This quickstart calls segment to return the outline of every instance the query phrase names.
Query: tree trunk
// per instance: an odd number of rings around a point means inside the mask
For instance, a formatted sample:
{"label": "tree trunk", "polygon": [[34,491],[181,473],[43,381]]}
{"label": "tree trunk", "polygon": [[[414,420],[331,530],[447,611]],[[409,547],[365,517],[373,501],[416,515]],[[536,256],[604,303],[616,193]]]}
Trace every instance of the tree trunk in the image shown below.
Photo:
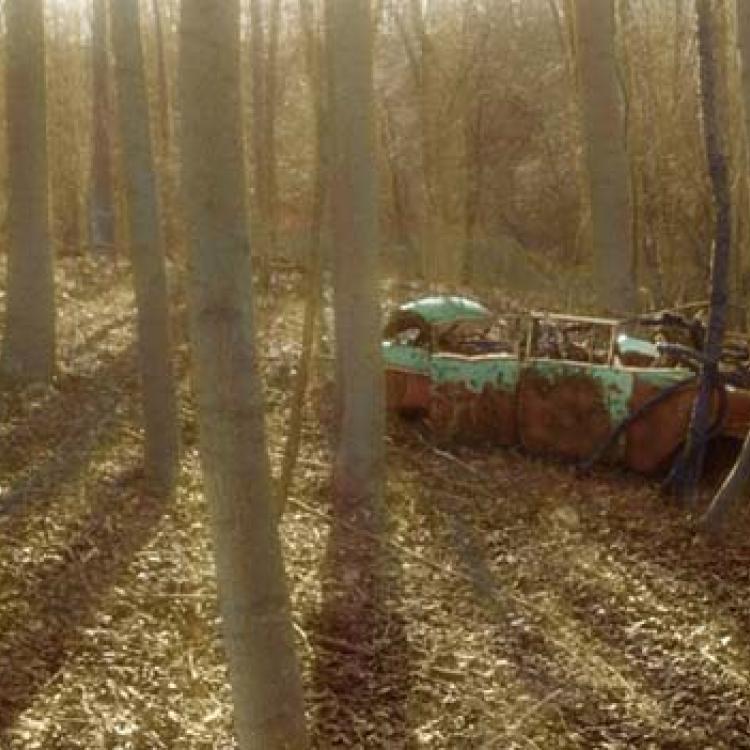
{"label": "tree trunk", "polygon": [[277,190],[275,126],[276,119],[278,38],[280,31],[280,0],[271,0],[267,35],[264,29],[263,4],[260,0],[250,0],[250,34],[251,96],[252,108],[251,131],[255,184],[253,204],[256,228],[256,256],[259,260],[262,289],[267,290],[270,278],[270,262],[277,240]]}
{"label": "tree trunk", "polygon": [[71,8],[58,7],[47,14],[46,52],[47,60],[47,127],[49,178],[49,198],[51,205],[51,217],[50,236],[55,257],[80,252],[82,222],[81,209],[81,156],[79,131],[81,127],[79,113],[83,94],[79,85],[80,56],[83,45],[80,35],[79,10]]}
{"label": "tree trunk", "polygon": [[178,440],[177,406],[171,358],[167,280],[159,226],[158,204],[151,142],[150,125],[140,32],[139,0],[117,0],[111,5],[113,46],[116,59],[116,77],[123,167],[136,295],[139,357],[145,428],[144,472],[149,483],[156,491],[170,493],[174,490],[179,457]]}
{"label": "tree trunk", "polygon": [[265,159],[265,206],[268,240],[269,262],[275,253],[278,239],[278,187],[276,141],[276,129],[278,88],[278,53],[281,17],[281,0],[272,0],[269,22],[266,67],[265,97],[266,96],[264,129]]}
{"label": "tree trunk", "polygon": [[322,257],[321,246],[323,222],[326,200],[326,178],[324,136],[325,130],[322,85],[321,64],[317,34],[313,25],[313,15],[310,0],[299,0],[302,33],[305,39],[307,72],[315,117],[316,147],[315,176],[313,189],[309,248],[307,270],[308,276],[302,334],[301,351],[293,390],[283,459],[279,483],[278,497],[279,515],[283,514],[287,500],[300,450],[304,407],[312,366],[316,334],[316,325],[319,315],[322,291]]}
{"label": "tree trunk", "polygon": [[[562,0],[562,12],[555,0],[547,0],[559,42],[565,66],[570,94],[570,107],[574,125],[575,137],[579,143],[583,140],[582,135],[583,123],[581,85],[577,65],[577,42],[576,38],[574,0]],[[592,258],[592,234],[589,179],[585,157],[585,150],[576,148],[574,160],[576,181],[578,192],[578,225],[574,244],[572,248],[566,248],[566,258],[572,267],[577,266],[582,259]]]}
{"label": "tree trunk", "polygon": [[[720,534],[733,509],[746,494],[750,485],[750,433],[745,440],[736,464],[721,486],[708,509],[701,519],[701,529],[713,535]],[[744,104],[746,149],[750,139],[750,5],[744,0],[737,0],[737,41],[741,57],[742,73],[742,89]]]}
{"label": "tree trunk", "polygon": [[614,0],[576,0],[577,57],[581,89],[586,153],[590,187],[593,235],[595,276],[601,307],[612,312],[625,313],[634,311],[636,306],[636,287],[633,275],[633,255],[629,201],[628,168],[618,87],[615,54]]}
{"label": "tree trunk", "polygon": [[[750,192],[750,4],[745,0],[737,0],[736,6],[737,24],[737,44],[740,56],[741,74],[741,88],[744,111],[744,141],[745,161],[744,168],[745,204],[749,203],[748,196]],[[740,287],[743,292],[750,288],[750,271],[743,266],[748,263],[749,247],[743,246],[740,240],[740,253],[744,262],[740,268],[742,275],[740,282]],[[744,220],[743,227],[747,233],[747,212],[742,210],[742,203],[737,208],[737,215]],[[750,312],[746,307],[743,324],[746,330],[750,327]],[[741,304],[747,305],[747,299],[742,299]]]}
{"label": "tree trunk", "polygon": [[335,300],[337,355],[341,380],[342,417],[336,465],[336,490],[338,499],[346,506],[366,507],[380,500],[383,477],[384,386],[380,345],[381,330],[377,283],[379,277],[378,246],[378,212],[373,105],[371,22],[369,4],[363,0],[351,0],[346,3],[328,0],[326,6],[330,82],[329,95],[332,141],[337,146],[331,157],[331,197],[335,266]]}
{"label": "tree trunk", "polygon": [[701,529],[711,535],[718,536],[722,531],[732,511],[740,501],[747,498],[747,492],[750,485],[750,432],[744,442],[737,462],[722,484],[700,522]]}
{"label": "tree trunk", "polygon": [[689,505],[694,504],[698,482],[702,473],[711,412],[712,395],[718,384],[718,365],[721,353],[727,313],[729,268],[731,245],[731,195],[726,157],[724,153],[726,127],[722,120],[717,100],[717,57],[711,0],[697,0],[701,95],[705,144],[715,217],[714,240],[711,268],[711,286],[709,316],[704,347],[705,363],[702,368],[698,391],[693,408],[688,436],[684,451],[675,466],[671,479],[680,498]]}
{"label": "tree trunk", "polygon": [[251,108],[250,131],[254,184],[252,194],[253,231],[255,239],[254,253],[259,267],[262,291],[267,291],[270,276],[269,267],[269,240],[267,208],[267,178],[266,113],[266,44],[263,17],[263,3],[259,0],[250,0],[249,11],[250,35],[250,94]]}
{"label": "tree trunk", "polygon": [[53,257],[49,238],[45,71],[44,0],[7,0],[5,8],[7,35],[6,68],[6,95],[9,190],[7,214],[9,249],[8,255],[5,333],[0,369],[7,375],[32,380],[48,380],[54,373],[56,340]]}
{"label": "tree trunk", "polygon": [[217,572],[224,634],[234,698],[236,727],[241,749],[301,748],[307,745],[300,679],[295,654],[288,595],[272,499],[269,462],[266,450],[263,397],[254,344],[250,251],[245,211],[245,190],[239,85],[239,0],[182,0],[180,74],[181,136],[188,245],[192,275],[190,286],[191,327],[205,491],[212,511]]}
{"label": "tree trunk", "polygon": [[167,255],[172,258],[179,254],[181,243],[178,217],[176,178],[172,152],[171,102],[162,16],[158,0],[152,0],[152,10],[154,17],[157,66],[158,110],[159,156],[158,163],[159,182],[162,210],[162,224],[164,231],[164,242]]}
{"label": "tree trunk", "polygon": [[165,157],[169,155],[171,142],[169,86],[162,20],[158,0],[152,0],[152,10],[154,18],[157,65],[157,73],[159,112],[159,132],[163,150]]}
{"label": "tree trunk", "polygon": [[419,143],[423,196],[420,220],[420,262],[422,275],[429,285],[433,286],[448,276],[445,266],[442,210],[440,148],[437,117],[437,86],[435,80],[437,62],[433,42],[427,28],[426,7],[418,0],[409,0],[407,10],[415,38],[414,43],[410,40],[405,19],[400,15],[396,16],[416,89],[419,124]]}
{"label": "tree trunk", "polygon": [[93,83],[92,102],[93,132],[91,177],[90,220],[90,244],[92,251],[105,255],[114,253],[115,239],[114,200],[112,171],[111,114],[107,43],[107,9],[106,0],[93,0],[92,41],[92,79]]}
{"label": "tree trunk", "polygon": [[338,428],[332,502],[333,517],[323,566],[324,582],[321,630],[324,635],[356,643],[374,644],[377,659],[354,654],[347,671],[326,669],[325,655],[317,662],[313,680],[316,685],[325,679],[325,688],[335,696],[338,709],[334,719],[342,724],[340,746],[356,747],[356,734],[351,729],[370,711],[378,693],[377,686],[351,680],[349,675],[371,670],[372,663],[387,663],[391,631],[388,625],[388,599],[384,552],[383,465],[384,402],[378,295],[378,223],[372,76],[372,44],[369,0],[326,0],[326,21],[330,154],[330,199],[334,260],[334,291]]}

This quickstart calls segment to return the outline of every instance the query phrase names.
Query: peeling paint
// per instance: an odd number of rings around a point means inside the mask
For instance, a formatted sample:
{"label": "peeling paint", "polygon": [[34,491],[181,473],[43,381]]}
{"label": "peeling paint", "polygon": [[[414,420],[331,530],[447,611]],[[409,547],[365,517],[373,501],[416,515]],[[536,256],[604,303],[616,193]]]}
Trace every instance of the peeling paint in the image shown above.
{"label": "peeling paint", "polygon": [[486,386],[505,391],[516,391],[522,366],[518,359],[510,355],[487,355],[479,357],[465,357],[447,354],[436,354],[431,358],[429,366],[432,379],[438,385],[448,383],[460,383],[473,393],[482,393]]}
{"label": "peeling paint", "polygon": [[430,354],[426,349],[410,345],[391,342],[384,342],[382,346],[382,350],[386,365],[389,369],[404,370],[415,373],[422,374],[429,374],[430,370]]}
{"label": "peeling paint", "polygon": [[580,377],[592,379],[601,389],[603,399],[611,419],[615,424],[627,417],[630,411],[630,403],[633,391],[634,374],[628,370],[613,368],[606,365],[549,360],[532,360],[526,366],[549,380],[554,380],[559,378]]}

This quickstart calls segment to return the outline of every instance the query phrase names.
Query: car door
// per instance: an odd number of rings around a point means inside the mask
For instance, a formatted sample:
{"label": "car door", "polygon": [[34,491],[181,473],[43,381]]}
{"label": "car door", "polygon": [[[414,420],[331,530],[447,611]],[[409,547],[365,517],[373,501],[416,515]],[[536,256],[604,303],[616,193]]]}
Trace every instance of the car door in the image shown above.
{"label": "car door", "polygon": [[[625,370],[608,365],[541,358],[530,358],[526,362],[520,377],[518,396],[518,416],[519,436],[522,446],[531,453],[550,454],[573,460],[587,459],[604,443],[618,424],[628,416],[633,388],[633,375]],[[615,447],[613,458],[619,457],[624,449],[624,442]]]}
{"label": "car door", "polygon": [[469,356],[447,353],[432,354],[430,362],[431,393],[428,415],[431,427],[440,439],[452,439],[467,443],[489,443],[508,446],[518,444],[517,420],[517,391],[521,367],[518,357],[510,354],[494,354]]}

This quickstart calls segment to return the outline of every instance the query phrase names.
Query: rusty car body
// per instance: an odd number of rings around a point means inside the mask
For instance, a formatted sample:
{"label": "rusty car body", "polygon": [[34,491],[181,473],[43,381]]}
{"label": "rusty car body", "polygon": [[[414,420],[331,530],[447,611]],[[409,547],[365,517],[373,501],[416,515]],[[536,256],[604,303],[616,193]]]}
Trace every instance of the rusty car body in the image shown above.
{"label": "rusty car body", "polygon": [[[578,462],[588,459],[604,445],[610,445],[606,458],[643,473],[654,473],[666,467],[686,438],[696,387],[695,373],[685,366],[663,365],[655,343],[628,331],[625,322],[614,319],[540,313],[495,315],[481,303],[459,296],[431,296],[404,304],[391,315],[384,332],[383,355],[385,360],[388,409],[400,414],[424,416],[437,437],[462,442],[487,442],[508,446],[519,445],[532,454],[551,454]],[[712,407],[719,423],[715,434],[742,440],[750,426],[750,390],[727,386],[722,400],[715,394]]]}

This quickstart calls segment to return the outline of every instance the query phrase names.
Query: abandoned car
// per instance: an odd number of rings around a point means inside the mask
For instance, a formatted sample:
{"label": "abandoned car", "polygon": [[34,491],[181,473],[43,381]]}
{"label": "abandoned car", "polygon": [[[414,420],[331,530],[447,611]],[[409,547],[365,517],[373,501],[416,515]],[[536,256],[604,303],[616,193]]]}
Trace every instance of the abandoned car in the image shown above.
{"label": "abandoned car", "polygon": [[[599,454],[606,445],[606,460],[619,461],[637,472],[652,473],[666,468],[682,445],[687,433],[697,383],[696,372],[684,360],[670,362],[658,340],[630,322],[613,319],[541,313],[495,315],[479,302],[459,296],[430,296],[402,305],[390,316],[384,332],[383,353],[385,361],[388,410],[404,415],[423,416],[439,439],[521,446],[530,453],[549,454],[581,462]],[[713,395],[713,435],[743,440],[750,425],[750,390],[727,384]]]}

